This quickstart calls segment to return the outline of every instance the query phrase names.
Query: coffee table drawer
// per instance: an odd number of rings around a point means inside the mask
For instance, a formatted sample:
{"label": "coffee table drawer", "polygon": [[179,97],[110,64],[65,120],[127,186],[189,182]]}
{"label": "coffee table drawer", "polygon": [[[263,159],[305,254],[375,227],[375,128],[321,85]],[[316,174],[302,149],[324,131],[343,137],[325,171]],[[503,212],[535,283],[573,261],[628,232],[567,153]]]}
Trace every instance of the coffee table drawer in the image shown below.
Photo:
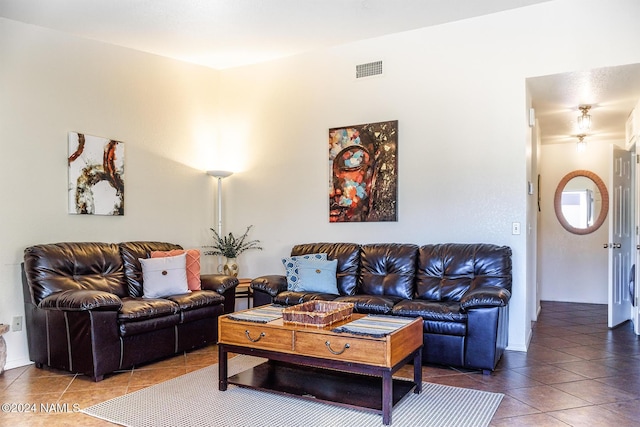
{"label": "coffee table drawer", "polygon": [[300,354],[310,356],[338,360],[360,362],[375,365],[385,366],[388,364],[387,357],[387,341],[383,340],[378,340],[355,338],[353,336],[325,335],[317,333],[308,333],[297,331],[295,341],[295,351]]}
{"label": "coffee table drawer", "polygon": [[293,331],[267,327],[263,325],[249,325],[245,323],[238,323],[229,321],[225,323],[223,328],[220,328],[220,334],[219,341],[228,344],[232,344],[272,350],[292,351],[293,347]]}

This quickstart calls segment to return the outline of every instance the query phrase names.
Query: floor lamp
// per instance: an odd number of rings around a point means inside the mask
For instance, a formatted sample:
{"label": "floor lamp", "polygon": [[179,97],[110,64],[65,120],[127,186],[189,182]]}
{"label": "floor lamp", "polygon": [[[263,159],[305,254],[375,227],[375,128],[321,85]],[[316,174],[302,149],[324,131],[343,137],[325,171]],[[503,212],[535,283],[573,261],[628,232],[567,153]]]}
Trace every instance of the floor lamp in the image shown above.
{"label": "floor lamp", "polygon": [[[218,223],[217,228],[218,236],[222,237],[222,225],[223,227],[222,218],[222,180],[227,177],[234,173],[230,171],[216,170],[211,170],[206,172],[207,174],[217,179],[217,200],[218,216],[217,214]],[[222,257],[218,255],[218,265],[217,269],[218,273],[222,273]]]}

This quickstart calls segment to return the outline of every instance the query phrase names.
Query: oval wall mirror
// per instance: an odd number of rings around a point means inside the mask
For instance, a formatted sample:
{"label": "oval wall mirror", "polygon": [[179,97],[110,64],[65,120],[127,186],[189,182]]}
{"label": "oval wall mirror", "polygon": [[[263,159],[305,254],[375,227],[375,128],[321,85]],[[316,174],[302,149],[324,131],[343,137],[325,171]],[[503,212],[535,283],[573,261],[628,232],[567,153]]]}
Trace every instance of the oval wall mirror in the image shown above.
{"label": "oval wall mirror", "polygon": [[595,173],[584,170],[576,170],[564,176],[558,185],[555,193],[554,202],[555,213],[562,226],[569,232],[582,235],[594,232],[604,223],[608,212],[609,204],[609,197],[605,184]]}

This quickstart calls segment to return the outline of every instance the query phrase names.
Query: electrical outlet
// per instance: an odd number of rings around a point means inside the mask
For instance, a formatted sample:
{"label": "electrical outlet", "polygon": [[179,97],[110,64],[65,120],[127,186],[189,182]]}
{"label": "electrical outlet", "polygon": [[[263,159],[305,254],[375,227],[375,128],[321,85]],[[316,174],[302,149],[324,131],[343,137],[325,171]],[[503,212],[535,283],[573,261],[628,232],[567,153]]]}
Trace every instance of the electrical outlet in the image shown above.
{"label": "electrical outlet", "polygon": [[23,326],[23,317],[21,316],[14,316],[12,320],[12,331],[16,332],[17,331],[21,331]]}

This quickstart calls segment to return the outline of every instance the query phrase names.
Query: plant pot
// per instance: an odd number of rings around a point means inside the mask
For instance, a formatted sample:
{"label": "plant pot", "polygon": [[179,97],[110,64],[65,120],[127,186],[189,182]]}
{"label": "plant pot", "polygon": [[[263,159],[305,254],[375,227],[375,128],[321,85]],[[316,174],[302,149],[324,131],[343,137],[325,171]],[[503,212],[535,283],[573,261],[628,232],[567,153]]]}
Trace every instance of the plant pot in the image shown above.
{"label": "plant pot", "polygon": [[226,258],[225,264],[223,266],[223,271],[225,275],[236,277],[238,276],[239,268],[236,258]]}

